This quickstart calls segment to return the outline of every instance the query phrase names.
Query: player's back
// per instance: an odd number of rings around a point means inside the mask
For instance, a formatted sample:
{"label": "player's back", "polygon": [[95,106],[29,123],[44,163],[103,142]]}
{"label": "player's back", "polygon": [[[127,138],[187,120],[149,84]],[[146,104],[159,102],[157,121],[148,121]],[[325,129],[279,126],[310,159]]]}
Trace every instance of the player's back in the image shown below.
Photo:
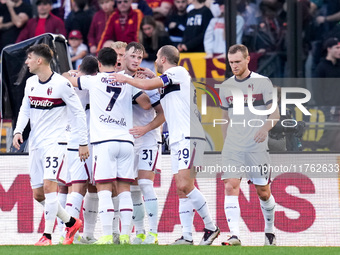
{"label": "player's back", "polygon": [[197,107],[196,100],[196,95],[195,88],[191,82],[191,78],[187,70],[179,65],[168,69],[164,73],[170,80],[169,84],[164,84],[161,95],[161,102],[164,112],[165,118],[168,124],[170,139],[170,144],[181,140],[190,137],[205,138],[203,128],[200,122],[200,114]]}
{"label": "player's back", "polygon": [[135,89],[131,86],[125,83],[112,83],[109,77],[109,73],[99,73],[95,76],[83,76],[78,79],[78,83],[79,89],[85,89],[89,90],[90,100],[90,135],[91,143],[94,143],[111,140],[120,140],[133,141],[133,136],[129,133],[129,129],[132,128],[132,104],[133,96],[139,92],[139,90]]}

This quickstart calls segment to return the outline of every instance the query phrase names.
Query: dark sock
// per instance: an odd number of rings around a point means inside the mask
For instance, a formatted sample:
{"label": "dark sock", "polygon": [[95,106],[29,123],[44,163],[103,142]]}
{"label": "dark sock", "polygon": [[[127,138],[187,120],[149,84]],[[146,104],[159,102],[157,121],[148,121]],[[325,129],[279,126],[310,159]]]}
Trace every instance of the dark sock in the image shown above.
{"label": "dark sock", "polygon": [[72,217],[71,217],[69,222],[65,223],[66,227],[71,227],[75,224],[76,220]]}
{"label": "dark sock", "polygon": [[44,236],[48,239],[51,240],[51,234],[44,233],[43,236]]}

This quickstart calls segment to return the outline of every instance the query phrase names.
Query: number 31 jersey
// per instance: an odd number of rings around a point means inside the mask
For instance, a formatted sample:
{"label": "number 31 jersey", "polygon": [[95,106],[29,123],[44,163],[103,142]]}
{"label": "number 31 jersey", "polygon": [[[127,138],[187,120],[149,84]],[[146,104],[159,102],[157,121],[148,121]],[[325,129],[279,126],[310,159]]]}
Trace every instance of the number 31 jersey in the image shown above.
{"label": "number 31 jersey", "polygon": [[133,122],[132,101],[142,94],[141,90],[135,88],[128,84],[115,82],[116,83],[110,83],[109,73],[99,73],[95,76],[83,76],[78,78],[78,86],[80,90],[85,89],[89,91],[90,101],[90,137],[91,143],[96,143],[108,141],[120,141],[133,142],[134,140],[133,136],[128,132],[133,126]]}

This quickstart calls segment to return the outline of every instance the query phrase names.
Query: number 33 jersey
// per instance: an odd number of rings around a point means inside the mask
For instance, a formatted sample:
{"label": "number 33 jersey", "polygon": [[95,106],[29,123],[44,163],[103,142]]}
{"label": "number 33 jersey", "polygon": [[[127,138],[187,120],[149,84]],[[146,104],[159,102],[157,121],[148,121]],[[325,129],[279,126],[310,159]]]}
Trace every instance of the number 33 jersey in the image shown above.
{"label": "number 33 jersey", "polygon": [[90,139],[91,143],[96,143],[108,141],[128,141],[133,142],[134,140],[133,136],[128,132],[133,126],[133,122],[132,101],[142,94],[142,91],[128,84],[115,82],[116,83],[111,83],[111,79],[109,77],[109,73],[99,73],[95,76],[83,76],[78,78],[78,86],[80,90],[85,89],[89,91],[90,101]]}

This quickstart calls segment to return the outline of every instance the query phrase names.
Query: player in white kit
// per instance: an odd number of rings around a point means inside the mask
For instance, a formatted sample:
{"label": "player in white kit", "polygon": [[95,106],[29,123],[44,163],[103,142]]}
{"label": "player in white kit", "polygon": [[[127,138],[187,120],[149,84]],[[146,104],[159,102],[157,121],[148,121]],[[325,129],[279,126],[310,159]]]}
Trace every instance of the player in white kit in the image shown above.
{"label": "player in white kit", "polygon": [[71,217],[59,203],[57,197],[57,176],[62,167],[65,153],[65,146],[58,144],[58,141],[62,141],[65,134],[65,130],[67,123],[67,107],[71,110],[76,120],[75,128],[79,134],[79,155],[81,160],[84,161],[88,158],[89,154],[87,143],[87,129],[85,113],[81,106],[81,104],[72,87],[66,79],[60,75],[52,71],[50,65],[53,55],[52,50],[45,44],[39,44],[30,47],[27,51],[28,56],[25,62],[31,73],[36,74],[26,80],[25,93],[20,110],[16,127],[14,131],[13,143],[14,147],[19,148],[19,143],[22,142],[22,133],[29,120],[31,128],[29,140],[29,163],[31,184],[33,191],[34,198],[44,206],[45,224],[44,234],[36,244],[40,246],[52,245],[51,239],[56,217],[57,216],[65,222],[66,228],[66,234],[63,244],[72,244],[74,235],[83,223],[78,219]]}
{"label": "player in white kit", "polygon": [[[129,131],[135,136],[135,160],[134,164],[136,177],[136,180],[131,187],[131,192],[134,209],[133,214],[133,222],[135,226],[136,237],[131,244],[153,244],[158,243],[158,202],[156,194],[154,190],[153,183],[155,175],[156,164],[160,156],[158,153],[161,139],[159,126],[165,122],[163,110],[160,104],[160,95],[157,89],[144,91],[150,98],[152,109],[146,110],[142,109],[138,104],[133,104],[133,118],[134,128]],[[144,46],[136,42],[132,42],[127,45],[124,62],[125,69],[125,73],[133,77],[136,77],[145,52]],[[145,209],[147,213],[149,224],[149,232],[146,236],[144,224]],[[143,201],[142,194],[144,198]]]}
{"label": "player in white kit", "polygon": [[[114,207],[114,216],[113,220],[112,229],[113,240],[114,244],[119,244],[120,228],[120,220],[119,207],[119,203],[117,187],[117,182],[115,181],[113,182],[112,199]],[[124,65],[125,49],[128,43],[120,41],[115,41],[109,46],[112,48],[116,51],[117,55],[117,60],[115,68],[115,72],[119,72],[124,71]]]}
{"label": "player in white kit", "polygon": [[[248,69],[248,64],[250,59],[248,49],[243,45],[234,45],[229,48],[228,55],[228,59],[234,76],[222,83],[220,90],[220,97],[222,101],[223,119],[227,120],[229,124],[223,125],[224,131],[225,141],[222,152],[222,165],[233,167],[236,171],[227,172],[223,173],[222,178],[225,185],[225,201],[224,206],[229,228],[232,236],[222,245],[242,245],[239,236],[239,228],[240,208],[238,199],[241,179],[245,175],[249,180],[249,182],[254,184],[256,188],[265,222],[265,245],[276,245],[276,240],[274,230],[275,200],[271,193],[269,184],[270,180],[270,172],[269,168],[270,160],[267,145],[268,132],[276,123],[280,118],[278,108],[268,116],[255,114],[250,110],[246,100],[248,96],[248,91],[252,91],[252,104],[256,110],[264,110],[271,109],[273,100],[273,86],[271,82],[268,78],[253,72]],[[244,114],[235,114],[236,107],[235,102],[235,95],[230,91],[234,87],[240,89],[246,97],[242,103],[242,107],[244,107]]]}
{"label": "player in white kit", "polygon": [[114,211],[111,197],[112,193],[112,181],[117,180],[119,204],[121,219],[121,227],[120,244],[129,243],[129,233],[132,216],[132,203],[130,191],[130,183],[134,181],[133,160],[133,147],[134,137],[128,132],[132,125],[132,101],[134,100],[146,109],[150,108],[150,102],[146,94],[139,90],[125,83],[112,83],[108,75],[114,71],[117,55],[115,51],[111,48],[104,48],[99,51],[98,56],[99,68],[100,72],[95,76],[70,77],[67,73],[64,74],[71,82],[81,90],[85,89],[89,91],[90,99],[90,139],[93,146],[93,164],[94,178],[98,192],[99,202],[99,215],[102,225],[103,235],[95,244],[113,244],[112,229],[112,223]]}
{"label": "player in white kit", "polygon": [[[70,121],[68,129],[70,132],[67,145],[66,164],[67,167],[63,169],[61,174],[58,176],[58,180],[70,187],[70,192],[67,196],[67,200],[65,202],[66,207],[65,208],[68,213],[74,217],[78,218],[81,210],[82,202],[88,188],[89,192],[88,196],[92,202],[98,201],[92,198],[97,197],[95,186],[92,186],[92,162],[90,157],[84,162],[79,161],[77,158],[78,150],[76,146],[79,139],[79,135],[74,127],[76,124],[74,120],[72,112],[68,111],[68,116]],[[91,75],[96,75],[98,71],[98,60],[93,56],[89,55],[84,58],[79,66],[78,71],[74,72],[74,76]],[[88,91],[74,88],[76,93],[79,98],[86,115],[88,128],[90,123],[89,98]],[[76,243],[80,241],[87,243],[91,243],[96,241],[93,236],[93,230],[89,229],[89,223],[85,224],[85,220],[84,221],[84,237],[83,239],[77,234],[74,241]],[[84,212],[84,219],[89,218],[89,213],[90,211],[90,218],[97,218],[98,202],[90,205],[86,202],[83,208]],[[92,155],[92,147],[90,144],[89,149]],[[61,235],[61,240],[64,238]]]}
{"label": "player in white kit", "polygon": [[[112,74],[111,76],[115,82],[126,82],[132,85],[145,90],[160,88],[161,92],[161,102],[169,130],[172,164],[172,168],[180,200],[179,211],[182,228],[183,236],[172,244],[177,245],[184,244],[193,245],[192,232],[193,209],[195,209],[201,217],[205,224],[204,235],[199,245],[210,245],[219,234],[220,230],[212,221],[206,200],[202,194],[194,185],[194,166],[200,166],[203,156],[205,141],[205,137],[203,129],[199,119],[199,113],[196,103],[195,89],[191,81],[191,77],[185,68],[178,66],[179,58],[179,51],[173,46],[167,45],[160,48],[157,54],[156,64],[158,72],[163,74],[161,76],[147,80],[143,79],[134,79],[118,74]],[[148,74],[149,78],[156,76]]]}

